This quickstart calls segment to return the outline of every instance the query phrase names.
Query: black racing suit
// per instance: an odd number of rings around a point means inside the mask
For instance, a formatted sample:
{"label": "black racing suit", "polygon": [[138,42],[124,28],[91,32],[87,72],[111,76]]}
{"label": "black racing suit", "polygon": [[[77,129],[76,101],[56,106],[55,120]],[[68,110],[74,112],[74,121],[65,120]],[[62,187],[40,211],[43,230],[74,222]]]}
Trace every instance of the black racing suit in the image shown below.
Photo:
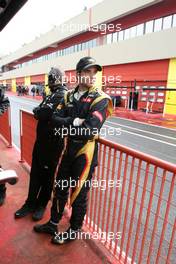
{"label": "black racing suit", "polygon": [[[112,110],[112,100],[105,94],[96,90],[87,92],[78,100],[74,99],[74,94],[78,91],[78,86],[75,90],[67,92],[65,107],[58,113],[54,113],[52,118],[53,122],[56,126],[64,126],[68,128],[68,137],[67,146],[60,165],[56,179],[54,192],[54,196],[51,211],[51,216],[50,221],[54,223],[58,223],[62,216],[65,205],[68,199],[69,191],[70,187],[72,187],[72,192],[70,202],[72,206],[72,215],[70,220],[71,228],[74,230],[80,229],[83,223],[84,217],[86,213],[87,205],[87,195],[89,190],[93,172],[97,164],[98,143],[95,139],[95,134],[100,131],[100,129],[109,113],[107,112]],[[85,120],[81,126],[73,127],[73,120],[78,117]],[[64,135],[66,131],[64,127]]]}
{"label": "black racing suit", "polygon": [[30,181],[28,195],[26,202],[29,206],[35,208],[40,206],[45,207],[50,199],[53,187],[55,171],[60,157],[63,150],[64,142],[62,138],[55,136],[54,128],[49,120],[56,109],[62,102],[64,100],[64,96],[67,90],[66,86],[59,85],[57,89],[45,98],[40,105],[33,110],[34,116],[38,121],[36,135],[36,139],[33,150],[32,157],[32,163],[30,175]]}

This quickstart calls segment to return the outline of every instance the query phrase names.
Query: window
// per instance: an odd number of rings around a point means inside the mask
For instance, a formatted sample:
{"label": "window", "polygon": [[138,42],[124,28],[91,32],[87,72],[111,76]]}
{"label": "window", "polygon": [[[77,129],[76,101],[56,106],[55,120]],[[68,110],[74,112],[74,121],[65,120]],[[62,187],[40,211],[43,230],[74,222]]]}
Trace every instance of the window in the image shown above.
{"label": "window", "polygon": [[78,44],[78,51],[80,51],[84,48],[82,48],[82,44],[80,44],[82,43]]}
{"label": "window", "polygon": [[132,38],[136,37],[136,26],[132,27],[130,29],[130,38]]}
{"label": "window", "polygon": [[70,48],[72,54],[74,51],[74,46],[72,46]]}
{"label": "window", "polygon": [[89,47],[92,48],[95,46],[95,41],[97,40],[94,39],[92,40],[90,40],[89,43]]}
{"label": "window", "polygon": [[163,103],[163,99],[159,98],[158,97],[157,102],[162,103]]}
{"label": "window", "polygon": [[158,92],[158,96],[164,96],[164,93],[160,92]]}
{"label": "window", "polygon": [[120,31],[118,36],[119,36],[118,40],[121,41],[124,39],[124,31]]}
{"label": "window", "polygon": [[92,47],[96,47],[97,45],[97,40],[95,39],[93,39],[93,43]]}
{"label": "window", "polygon": [[85,49],[88,49],[89,45],[89,44],[88,40],[86,43],[85,41]]}
{"label": "window", "polygon": [[64,48],[63,50],[63,54],[64,56],[67,55],[68,49],[69,48]]}
{"label": "window", "polygon": [[88,43],[88,48],[92,48],[92,40],[89,40]]}
{"label": "window", "polygon": [[112,42],[112,34],[111,33],[107,35],[107,44],[111,44]]}
{"label": "window", "polygon": [[112,34],[112,39],[113,43],[117,42],[118,38],[118,32],[116,32]]}
{"label": "window", "polygon": [[77,45],[74,45],[74,52],[77,52],[77,47],[78,49]]}
{"label": "window", "polygon": [[176,14],[174,14],[173,17],[173,27],[176,27]]}
{"label": "window", "polygon": [[161,31],[162,29],[162,23],[163,19],[161,18],[157,19],[154,21],[154,32]]}
{"label": "window", "polygon": [[82,49],[83,51],[86,47],[86,45],[84,41],[82,44]]}
{"label": "window", "polygon": [[145,27],[145,32],[146,34],[154,32],[153,31],[154,23],[153,19],[152,21],[146,22]]}
{"label": "window", "polygon": [[144,34],[144,24],[139,24],[141,25],[137,25],[137,29],[136,36],[140,36]]}
{"label": "window", "polygon": [[151,89],[156,89],[156,86],[150,86]]}
{"label": "window", "polygon": [[150,98],[149,101],[151,102],[155,102],[155,98]]}
{"label": "window", "polygon": [[130,29],[126,29],[124,32],[124,40],[126,40],[130,38]]}
{"label": "window", "polygon": [[164,17],[163,22],[163,29],[166,29],[171,28],[172,24],[172,16],[170,15],[171,16]]}
{"label": "window", "polygon": [[72,53],[71,52],[71,47],[68,47],[67,50],[68,50],[67,53],[68,54]]}

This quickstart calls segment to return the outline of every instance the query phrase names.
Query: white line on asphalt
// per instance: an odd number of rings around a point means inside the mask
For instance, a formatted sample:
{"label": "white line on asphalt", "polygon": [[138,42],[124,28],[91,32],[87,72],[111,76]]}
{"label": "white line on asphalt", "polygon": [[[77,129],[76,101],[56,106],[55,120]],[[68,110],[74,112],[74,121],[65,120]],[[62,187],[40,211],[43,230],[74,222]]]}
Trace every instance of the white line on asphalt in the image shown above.
{"label": "white line on asphalt", "polygon": [[176,132],[176,129],[172,128],[167,128],[162,126],[151,124],[149,124],[145,122],[134,120],[126,118],[120,117],[116,117],[112,116],[113,118],[118,119],[126,120],[130,122],[140,123],[145,125],[157,127],[163,129],[170,130]]}
{"label": "white line on asphalt", "polygon": [[133,130],[137,130],[142,132],[147,133],[154,135],[161,136],[159,137],[164,137],[169,139],[176,140],[176,138],[168,136],[162,134],[154,133],[156,132],[147,131],[137,128],[131,127],[126,125],[118,124],[120,123],[115,123],[110,121],[106,121],[106,123],[110,123],[115,125],[124,127],[129,128]]}
{"label": "white line on asphalt", "polygon": [[[147,139],[151,140],[165,144],[176,147],[176,144],[173,144],[162,140],[154,139],[155,138],[145,136],[131,132],[130,132],[126,130],[121,129],[121,131],[126,133],[134,135]],[[103,125],[111,128],[115,128],[114,127],[107,125]]]}

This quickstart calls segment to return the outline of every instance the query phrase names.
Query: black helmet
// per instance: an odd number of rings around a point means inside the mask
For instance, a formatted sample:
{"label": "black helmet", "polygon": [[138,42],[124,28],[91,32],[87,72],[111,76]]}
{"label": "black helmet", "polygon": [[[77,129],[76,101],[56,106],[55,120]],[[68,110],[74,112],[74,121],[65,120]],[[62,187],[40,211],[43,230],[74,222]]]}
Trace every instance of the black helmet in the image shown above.
{"label": "black helmet", "polygon": [[49,86],[53,86],[58,84],[62,82],[63,74],[63,72],[58,68],[56,68],[52,67],[48,74],[48,84]]}
{"label": "black helmet", "polygon": [[94,66],[96,67],[98,71],[102,71],[102,67],[98,64],[97,64],[95,59],[91,57],[83,57],[83,59],[82,57],[78,63],[77,63],[76,67],[76,71],[79,72],[83,70],[85,70],[89,68],[90,67]]}

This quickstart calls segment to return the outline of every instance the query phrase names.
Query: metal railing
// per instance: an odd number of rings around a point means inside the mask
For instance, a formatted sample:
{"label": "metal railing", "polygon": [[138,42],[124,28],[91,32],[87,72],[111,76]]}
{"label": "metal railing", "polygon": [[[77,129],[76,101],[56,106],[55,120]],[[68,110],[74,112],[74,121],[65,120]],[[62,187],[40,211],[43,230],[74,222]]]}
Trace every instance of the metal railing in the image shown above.
{"label": "metal railing", "polygon": [[[102,242],[107,249],[122,263],[174,263],[176,254],[176,240],[174,240],[176,224],[176,165],[161,160],[118,144],[113,143],[104,139],[99,139],[99,165],[95,173],[94,178],[96,185],[91,189],[90,194],[89,207],[86,218],[85,223],[92,232],[97,232],[104,233],[107,237]],[[121,239],[114,239],[115,235],[121,233]],[[111,233],[111,239],[107,238],[109,233]]]}
{"label": "metal railing", "polygon": [[8,108],[8,110],[1,116],[0,117],[0,134],[3,138],[8,143],[8,147],[11,147],[12,146],[12,142],[11,125],[11,121],[10,108]]}
{"label": "metal railing", "polygon": [[[89,196],[89,202],[87,214],[85,218],[85,227],[89,230],[92,235],[96,236],[114,257],[121,263],[175,263],[176,249],[176,241],[175,237],[176,225],[176,165],[164,161],[129,148],[119,144],[113,143],[105,139],[99,139],[99,164],[95,171]],[[25,160],[30,166],[31,162],[31,155],[35,136],[36,122],[32,114],[21,110],[21,160]]]}
{"label": "metal railing", "polygon": [[35,119],[33,118],[33,114],[30,112],[24,110],[20,110],[20,142],[21,158],[20,162],[26,161],[30,167],[32,160],[32,152],[35,140],[36,134],[36,129],[37,123]]}

